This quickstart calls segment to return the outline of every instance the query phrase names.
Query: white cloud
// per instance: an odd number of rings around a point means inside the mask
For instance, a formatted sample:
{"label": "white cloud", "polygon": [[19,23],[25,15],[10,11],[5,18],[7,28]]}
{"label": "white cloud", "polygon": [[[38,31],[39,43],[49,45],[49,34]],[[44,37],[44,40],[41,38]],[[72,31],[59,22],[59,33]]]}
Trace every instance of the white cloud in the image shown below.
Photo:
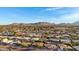
{"label": "white cloud", "polygon": [[71,23],[77,21],[79,21],[79,12],[77,13],[75,13],[63,15],[59,17],[57,17],[51,18],[51,21],[57,23]]}
{"label": "white cloud", "polygon": [[58,10],[64,7],[52,7],[50,8],[46,8],[46,11],[51,11]]}

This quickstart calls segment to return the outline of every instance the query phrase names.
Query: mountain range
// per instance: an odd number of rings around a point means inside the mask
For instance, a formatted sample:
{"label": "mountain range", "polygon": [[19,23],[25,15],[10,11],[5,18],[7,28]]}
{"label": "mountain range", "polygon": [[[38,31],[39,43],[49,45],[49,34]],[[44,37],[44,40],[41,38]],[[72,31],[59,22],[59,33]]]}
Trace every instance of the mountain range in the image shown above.
{"label": "mountain range", "polygon": [[13,23],[8,25],[56,25],[54,23],[44,22],[37,22],[35,23]]}
{"label": "mountain range", "polygon": [[79,21],[77,21],[73,23],[63,23],[55,24],[55,23],[43,22],[31,23],[13,23],[8,25],[53,25],[66,26],[79,26]]}

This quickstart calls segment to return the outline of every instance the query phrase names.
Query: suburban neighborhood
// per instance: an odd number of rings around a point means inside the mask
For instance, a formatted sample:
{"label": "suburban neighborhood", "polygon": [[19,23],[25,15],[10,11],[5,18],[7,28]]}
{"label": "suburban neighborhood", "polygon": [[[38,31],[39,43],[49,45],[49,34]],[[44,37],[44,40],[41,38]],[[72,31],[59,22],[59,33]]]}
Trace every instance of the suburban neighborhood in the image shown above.
{"label": "suburban neighborhood", "polygon": [[[38,23],[37,27],[35,23],[33,26],[33,24],[28,26],[25,24],[20,24],[22,25],[18,24],[16,25],[12,24],[4,26],[1,26],[0,28],[5,30],[6,31],[1,30],[3,31],[0,31],[0,50],[3,51],[75,51],[73,50],[78,51],[79,49],[79,26],[75,26],[71,27],[73,26],[67,26],[69,25],[62,26],[54,24],[54,26],[52,23],[52,27],[50,24],[45,23],[41,25]],[[30,31],[27,30],[29,29]]]}

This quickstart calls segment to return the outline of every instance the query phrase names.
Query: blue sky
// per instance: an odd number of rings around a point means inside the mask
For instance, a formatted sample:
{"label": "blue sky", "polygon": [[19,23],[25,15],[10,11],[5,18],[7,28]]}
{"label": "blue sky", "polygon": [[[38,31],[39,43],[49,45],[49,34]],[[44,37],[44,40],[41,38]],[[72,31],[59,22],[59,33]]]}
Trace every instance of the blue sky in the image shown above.
{"label": "blue sky", "polygon": [[59,23],[73,23],[71,22],[79,21],[79,8],[75,7],[0,7],[0,24],[4,24],[17,23],[31,23],[40,22],[44,22]]}

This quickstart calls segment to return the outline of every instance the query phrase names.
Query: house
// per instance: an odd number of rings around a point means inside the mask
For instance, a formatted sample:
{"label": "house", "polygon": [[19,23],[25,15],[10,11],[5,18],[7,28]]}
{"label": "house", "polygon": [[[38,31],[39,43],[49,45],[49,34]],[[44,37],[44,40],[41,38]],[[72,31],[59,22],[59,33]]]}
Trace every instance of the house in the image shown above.
{"label": "house", "polygon": [[74,46],[75,50],[76,48],[78,52],[79,50],[79,46]]}
{"label": "house", "polygon": [[24,37],[25,40],[31,40],[31,37]]}
{"label": "house", "polygon": [[39,41],[35,42],[31,45],[33,45],[39,47],[44,47],[44,43]]}
{"label": "house", "polygon": [[79,31],[76,31],[76,34],[79,34]]}
{"label": "house", "polygon": [[29,33],[29,36],[32,37],[37,37],[41,38],[42,34],[40,33]]}
{"label": "house", "polygon": [[48,49],[55,50],[53,49],[57,49],[57,46],[52,44],[49,46],[48,45]]}
{"label": "house", "polygon": [[31,42],[25,40],[21,40],[21,41],[17,43],[24,47],[29,47],[27,46],[31,45]]}
{"label": "house", "polygon": [[13,42],[10,44],[13,44],[18,43],[18,44],[22,42],[20,40],[16,38],[12,38]]}
{"label": "house", "polygon": [[10,39],[5,38],[1,40],[3,41],[1,42],[8,43],[8,40]]}
{"label": "house", "polygon": [[32,38],[32,40],[36,41],[40,40],[40,38]]}
{"label": "house", "polygon": [[1,33],[3,34],[1,35],[6,36],[14,36],[14,33],[13,32],[5,31]]}
{"label": "house", "polygon": [[68,48],[66,49],[71,49],[73,48],[69,46],[64,44],[59,44],[59,46],[61,49]]}
{"label": "house", "polygon": [[12,43],[14,41],[8,38],[4,38],[3,40],[2,38],[2,42],[7,43]]}

